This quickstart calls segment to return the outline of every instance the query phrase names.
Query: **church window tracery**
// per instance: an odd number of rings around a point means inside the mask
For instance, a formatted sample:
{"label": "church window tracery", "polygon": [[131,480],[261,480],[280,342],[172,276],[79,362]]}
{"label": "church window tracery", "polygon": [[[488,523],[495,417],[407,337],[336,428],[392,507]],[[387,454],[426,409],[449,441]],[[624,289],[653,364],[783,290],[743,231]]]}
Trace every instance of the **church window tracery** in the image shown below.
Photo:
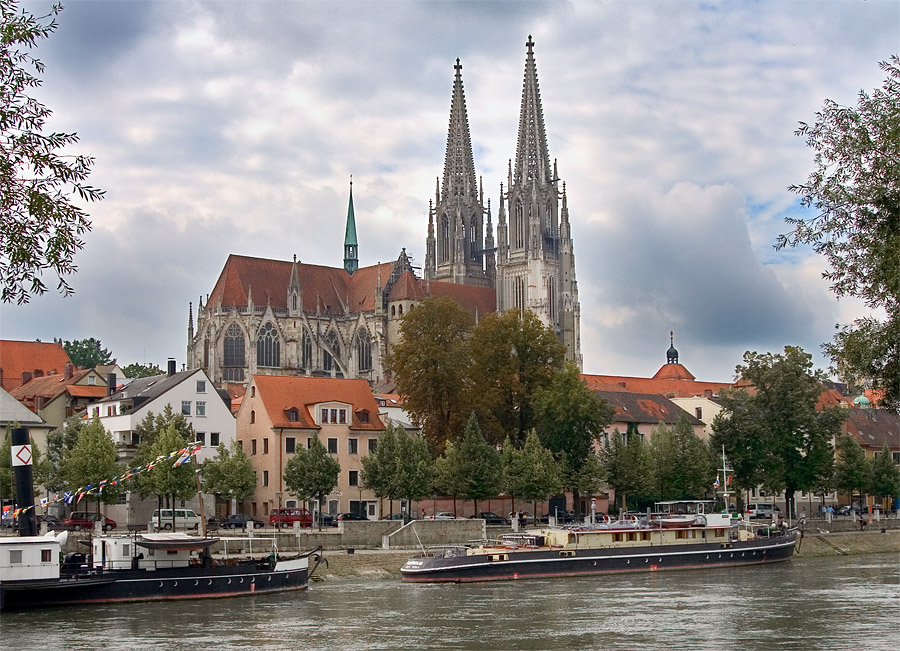
{"label": "church window tracery", "polygon": [[311,369],[313,364],[313,355],[312,338],[308,332],[304,332],[302,354],[302,367],[305,369]]}
{"label": "church window tracery", "polygon": [[340,354],[340,350],[337,335],[333,329],[325,336],[325,342],[327,347],[323,352],[323,370],[330,372],[334,365],[334,360],[331,353],[330,354],[329,349],[333,351],[338,355]]}
{"label": "church window tracery", "polygon": [[372,369],[371,341],[369,333],[365,328],[361,328],[357,335],[357,354],[359,371],[368,371]]}
{"label": "church window tracery", "polygon": [[223,364],[224,368],[223,379],[228,382],[242,382],[244,378],[244,369],[246,365],[245,358],[245,339],[243,329],[236,323],[231,323],[226,330],[223,342]]}
{"label": "church window tracery", "polygon": [[257,340],[257,366],[276,368],[280,368],[280,343],[277,330],[271,322],[268,322],[260,329]]}
{"label": "church window tracery", "polygon": [[478,230],[478,226],[477,217],[473,215],[471,219],[469,233],[469,246],[470,260],[475,263],[479,258],[479,249],[477,236]]}
{"label": "church window tracery", "polygon": [[519,249],[524,248],[524,210],[521,201],[517,201],[515,207],[515,220],[514,225],[515,247]]}
{"label": "church window tracery", "polygon": [[440,254],[440,262],[447,262],[449,259],[450,252],[449,248],[450,236],[449,220],[446,214],[443,214],[441,220]]}

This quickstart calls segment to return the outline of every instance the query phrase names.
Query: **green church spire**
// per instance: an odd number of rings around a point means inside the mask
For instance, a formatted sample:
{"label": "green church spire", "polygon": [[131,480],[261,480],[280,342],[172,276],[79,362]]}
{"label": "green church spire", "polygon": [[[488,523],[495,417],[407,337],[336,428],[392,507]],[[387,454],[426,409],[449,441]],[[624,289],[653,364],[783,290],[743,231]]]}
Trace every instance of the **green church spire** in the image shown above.
{"label": "green church spire", "polygon": [[352,190],[352,176],[351,174],[350,187],[350,196],[347,217],[344,247],[344,267],[348,274],[352,275],[358,268],[358,248]]}

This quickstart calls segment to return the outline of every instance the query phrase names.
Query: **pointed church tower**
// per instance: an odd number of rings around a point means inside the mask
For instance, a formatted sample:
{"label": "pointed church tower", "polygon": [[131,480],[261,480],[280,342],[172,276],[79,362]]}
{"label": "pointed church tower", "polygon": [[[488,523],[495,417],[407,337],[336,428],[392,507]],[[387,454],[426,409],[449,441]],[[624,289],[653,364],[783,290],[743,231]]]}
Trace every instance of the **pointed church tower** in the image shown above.
{"label": "pointed church tower", "polygon": [[344,248],[344,268],[351,276],[358,268],[358,248],[352,190],[352,177],[351,175],[350,186],[350,194],[346,225]]}
{"label": "pointed church tower", "polygon": [[429,211],[429,231],[426,247],[425,279],[486,287],[492,286],[492,277],[485,268],[484,217],[486,212],[476,179],[470,134],[461,73],[462,66],[457,58],[452,96],[443,180],[436,190],[435,204]]}
{"label": "pointed church tower", "polygon": [[[501,197],[496,286],[499,311],[511,309],[530,310],[555,331],[567,350],[567,358],[581,367],[580,338],[580,310],[575,279],[574,258],[564,193],[560,193],[556,164],[551,168],[532,39],[529,34],[527,48],[515,163],[510,165],[507,193]],[[560,201],[563,197],[562,226],[560,222]]]}

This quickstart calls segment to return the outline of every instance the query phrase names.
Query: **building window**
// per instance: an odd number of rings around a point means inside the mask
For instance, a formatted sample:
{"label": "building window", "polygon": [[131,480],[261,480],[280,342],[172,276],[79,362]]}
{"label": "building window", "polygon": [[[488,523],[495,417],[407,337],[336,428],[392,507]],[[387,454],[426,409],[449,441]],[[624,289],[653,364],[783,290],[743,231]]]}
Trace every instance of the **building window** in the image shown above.
{"label": "building window", "polygon": [[191,416],[191,401],[182,401],[181,406],[181,413],[186,416]]}
{"label": "building window", "polygon": [[255,410],[251,410],[250,413],[250,424],[254,424],[256,422],[255,417],[256,417]]}
{"label": "building window", "polygon": [[478,218],[473,215],[471,219],[469,233],[469,248],[470,260],[473,262],[478,262],[480,255],[478,239]]}
{"label": "building window", "polygon": [[348,478],[349,486],[359,486],[358,476],[359,478],[359,470],[350,470],[348,474]]}
{"label": "building window", "polygon": [[275,368],[280,368],[280,343],[277,330],[271,322],[268,322],[260,329],[257,340],[257,366]]}
{"label": "building window", "polygon": [[287,414],[289,422],[298,422],[299,418],[299,413],[297,409],[290,409]]}
{"label": "building window", "polygon": [[220,443],[220,433],[216,432],[212,432],[210,435],[210,447],[219,447]]}
{"label": "building window", "polygon": [[324,407],[321,411],[321,423],[325,424],[328,423],[328,409]]}
{"label": "building window", "polygon": [[205,436],[206,438],[205,432],[197,432],[196,431],[195,436],[196,441],[200,443],[201,445],[205,445]]}
{"label": "building window", "polygon": [[302,353],[302,365],[304,369],[311,369],[313,366],[313,354],[312,339],[309,333],[304,333]]}
{"label": "building window", "polygon": [[223,343],[223,353],[224,379],[227,381],[242,382],[244,378],[245,356],[245,340],[243,331],[237,323],[233,323],[228,326],[225,332]]}
{"label": "building window", "polygon": [[369,414],[368,410],[361,410],[358,412],[358,416],[360,423],[369,423]]}
{"label": "building window", "polygon": [[88,385],[91,386],[95,386],[96,381],[96,377],[92,375],[88,377]]}
{"label": "building window", "polygon": [[330,412],[330,418],[332,423],[336,423],[338,422],[337,415],[337,409],[331,409]]}
{"label": "building window", "polygon": [[358,454],[358,438],[348,438],[348,453],[354,455]]}
{"label": "building window", "polygon": [[338,454],[338,438],[327,438],[327,449],[328,453],[333,454]]}
{"label": "building window", "polygon": [[263,454],[268,454],[269,452],[269,439],[267,438],[263,438]]}
{"label": "building window", "polygon": [[205,411],[206,401],[197,401],[195,409],[195,415],[199,417],[205,417]]}
{"label": "building window", "polygon": [[361,328],[357,335],[357,354],[359,371],[368,371],[372,369],[371,340],[368,332],[365,328]]}
{"label": "building window", "polygon": [[251,398],[255,398],[256,396],[256,386],[254,385],[255,386],[251,386],[250,389]]}
{"label": "building window", "polygon": [[377,439],[368,439],[368,452],[371,454],[377,451],[377,444],[378,443]]}
{"label": "building window", "polygon": [[268,486],[269,484],[269,471],[267,470],[263,470],[262,486]]}
{"label": "building window", "polygon": [[695,417],[699,420],[703,420],[702,407],[697,406],[699,407],[695,407]]}
{"label": "building window", "polygon": [[205,380],[198,380],[196,383],[196,392],[199,393],[205,393],[206,391],[206,384]]}
{"label": "building window", "polygon": [[296,437],[285,437],[285,452],[288,454],[294,454],[296,451]]}
{"label": "building window", "polygon": [[340,409],[338,413],[339,417],[339,423],[342,424],[346,424],[346,409]]}
{"label": "building window", "polygon": [[257,453],[257,440],[252,438],[251,443],[251,455],[256,455]]}
{"label": "building window", "polygon": [[518,200],[515,205],[514,234],[515,248],[519,249],[523,248],[525,239],[524,236],[524,213],[522,203]]}
{"label": "building window", "polygon": [[309,449],[313,446],[312,445],[314,439],[312,438],[308,438],[307,441],[307,449]]}
{"label": "building window", "polygon": [[443,214],[441,220],[441,226],[439,246],[439,251],[440,257],[439,262],[447,262],[450,257],[450,233],[449,220],[446,214]]}

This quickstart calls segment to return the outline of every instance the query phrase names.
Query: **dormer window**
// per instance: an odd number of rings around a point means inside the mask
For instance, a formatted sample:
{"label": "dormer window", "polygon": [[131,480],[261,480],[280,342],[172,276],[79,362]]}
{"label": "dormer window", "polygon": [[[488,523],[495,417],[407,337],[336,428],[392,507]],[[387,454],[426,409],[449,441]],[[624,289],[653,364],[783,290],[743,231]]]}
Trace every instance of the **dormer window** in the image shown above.
{"label": "dormer window", "polygon": [[362,410],[358,412],[358,416],[360,423],[369,423],[369,414],[368,410]]}
{"label": "dormer window", "polygon": [[299,413],[296,408],[292,408],[287,411],[287,417],[289,422],[299,422]]}

